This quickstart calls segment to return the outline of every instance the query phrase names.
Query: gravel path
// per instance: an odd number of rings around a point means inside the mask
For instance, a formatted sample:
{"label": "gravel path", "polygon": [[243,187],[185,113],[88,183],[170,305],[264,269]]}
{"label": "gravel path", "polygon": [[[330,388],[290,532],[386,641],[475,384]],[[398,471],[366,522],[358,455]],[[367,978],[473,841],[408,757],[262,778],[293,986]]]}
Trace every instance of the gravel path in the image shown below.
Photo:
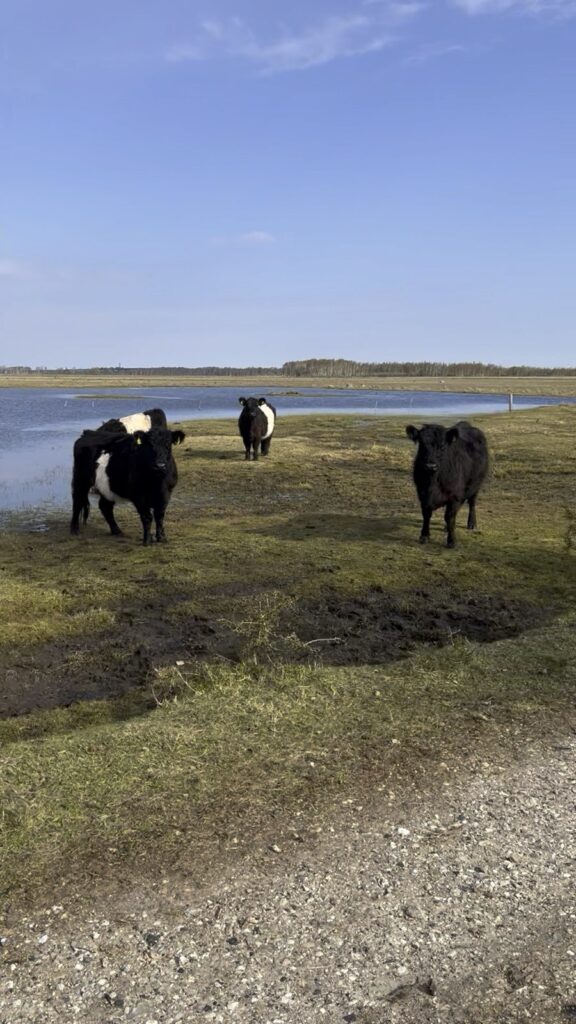
{"label": "gravel path", "polygon": [[96,894],[91,902],[74,900],[18,918],[14,913],[3,930],[0,981],[0,1023],[5,1024],[68,1022],[167,1024],[192,1021],[276,1024],[309,1022],[504,1024],[530,1020],[543,1024],[576,1020],[575,741],[573,737],[545,749],[535,741],[513,765],[479,762],[471,775],[447,764],[440,767],[433,800],[410,783],[393,793],[384,785],[366,807],[348,799],[314,837],[294,835],[294,843],[256,851],[213,883],[197,888],[189,880],[158,879],[156,886],[134,884],[119,897]]}

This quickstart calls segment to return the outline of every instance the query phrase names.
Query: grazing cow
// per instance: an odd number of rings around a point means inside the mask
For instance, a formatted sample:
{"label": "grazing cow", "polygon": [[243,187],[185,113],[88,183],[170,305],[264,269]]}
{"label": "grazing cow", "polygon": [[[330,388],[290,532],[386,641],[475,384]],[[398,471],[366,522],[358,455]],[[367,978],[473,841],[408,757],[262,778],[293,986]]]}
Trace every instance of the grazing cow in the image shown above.
{"label": "grazing cow", "polygon": [[252,448],[254,461],[258,459],[260,446],[263,457],[267,456],[270,449],[271,440],[275,425],[276,415],[276,409],[268,403],[264,397],[257,399],[252,397],[248,398],[240,397],[239,401],[243,408],[238,421],[239,431],[244,443],[246,460],[250,459]]}
{"label": "grazing cow", "polygon": [[74,465],[72,485],[73,510],[70,528],[72,534],[78,534],[80,513],[86,523],[89,512],[89,491],[99,495],[99,507],[113,535],[122,535],[114,516],[114,503],[124,500],[131,501],[139,513],[143,528],[143,541],[145,545],[152,542],[151,525],[154,516],[157,541],[166,541],[163,520],[171,493],[177,481],[177,470],[171,446],[183,442],[185,435],[181,430],[172,431],[154,427],[148,431],[138,431],[133,434],[117,434],[100,431],[85,431],[74,445]]}
{"label": "grazing cow", "polygon": [[425,544],[429,540],[431,514],[436,509],[444,506],[447,537],[447,546],[452,549],[455,545],[455,527],[457,511],[466,500],[469,507],[467,527],[473,530],[476,526],[476,515],[475,508],[477,496],[486,477],[488,469],[488,453],[485,434],[465,421],[461,421],[450,428],[434,424],[425,424],[420,430],[411,425],[406,427],[406,434],[418,447],[413,468],[413,478],[421,505],[423,520],[420,542]]}
{"label": "grazing cow", "polygon": [[154,427],[167,428],[167,419],[164,411],[160,408],[156,408],[118,418],[113,418],[103,423],[99,429],[109,432],[120,433],[127,433],[131,434],[137,431],[147,431]]}

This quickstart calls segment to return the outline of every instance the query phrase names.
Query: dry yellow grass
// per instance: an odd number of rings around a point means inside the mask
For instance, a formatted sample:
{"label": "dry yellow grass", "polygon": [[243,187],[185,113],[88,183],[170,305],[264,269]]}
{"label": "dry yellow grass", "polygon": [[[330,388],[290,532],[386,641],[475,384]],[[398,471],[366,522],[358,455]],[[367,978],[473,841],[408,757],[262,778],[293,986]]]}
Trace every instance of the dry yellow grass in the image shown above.
{"label": "dry yellow grass", "polygon": [[518,395],[559,395],[569,397],[576,396],[576,376],[534,377],[453,377],[441,378],[404,376],[352,378],[324,378],[318,377],[296,378],[281,376],[218,376],[214,377],[125,375],[98,376],[77,374],[60,376],[39,373],[31,375],[0,375],[0,388],[21,387],[83,387],[95,390],[100,387],[178,387],[187,386],[210,387],[248,387],[264,394],[269,387],[279,387],[289,390],[313,388],[399,390],[429,390],[433,391],[502,394],[514,393]]}

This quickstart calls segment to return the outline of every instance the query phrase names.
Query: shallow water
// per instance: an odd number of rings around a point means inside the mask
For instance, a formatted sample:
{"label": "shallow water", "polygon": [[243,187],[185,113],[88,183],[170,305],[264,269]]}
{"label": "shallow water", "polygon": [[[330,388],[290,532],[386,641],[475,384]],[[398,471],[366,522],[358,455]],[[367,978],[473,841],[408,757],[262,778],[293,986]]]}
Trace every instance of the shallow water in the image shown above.
{"label": "shallow water", "polygon": [[[69,505],[72,452],[73,442],[83,429],[96,427],[106,419],[157,406],[164,408],[170,423],[188,419],[229,417],[231,436],[237,436],[238,398],[242,391],[237,386],[214,387],[80,388],[17,388],[0,390],[0,512],[17,511],[24,513],[28,528],[43,529],[45,512]],[[300,413],[354,413],[368,415],[408,414],[420,418],[459,417],[507,410],[507,395],[485,395],[423,391],[374,391],[363,389],[314,388],[293,394],[278,386],[265,392],[281,416]],[[514,398],[515,408],[527,408],[575,401],[569,398],[542,396],[526,396]],[[238,437],[240,455],[243,448]]]}

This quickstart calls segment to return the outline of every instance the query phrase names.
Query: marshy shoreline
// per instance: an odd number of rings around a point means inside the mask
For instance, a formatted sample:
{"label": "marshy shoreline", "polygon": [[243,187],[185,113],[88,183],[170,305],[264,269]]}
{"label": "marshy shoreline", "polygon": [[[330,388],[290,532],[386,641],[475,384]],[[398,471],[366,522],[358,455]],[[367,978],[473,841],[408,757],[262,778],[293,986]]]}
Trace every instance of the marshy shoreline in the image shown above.
{"label": "marshy shoreline", "polygon": [[260,394],[270,387],[280,387],[288,391],[298,391],[310,388],[324,388],[338,390],[358,389],[383,390],[427,390],[448,392],[531,395],[560,395],[568,397],[576,396],[576,376],[527,376],[491,377],[487,376],[445,377],[390,376],[356,377],[290,377],[282,375],[201,376],[187,375],[132,375],[128,374],[98,375],[77,373],[61,375],[37,373],[27,374],[0,374],[0,390],[18,387],[35,388],[39,387],[88,388],[95,390],[99,388],[180,387],[186,386],[211,387],[252,387]]}

